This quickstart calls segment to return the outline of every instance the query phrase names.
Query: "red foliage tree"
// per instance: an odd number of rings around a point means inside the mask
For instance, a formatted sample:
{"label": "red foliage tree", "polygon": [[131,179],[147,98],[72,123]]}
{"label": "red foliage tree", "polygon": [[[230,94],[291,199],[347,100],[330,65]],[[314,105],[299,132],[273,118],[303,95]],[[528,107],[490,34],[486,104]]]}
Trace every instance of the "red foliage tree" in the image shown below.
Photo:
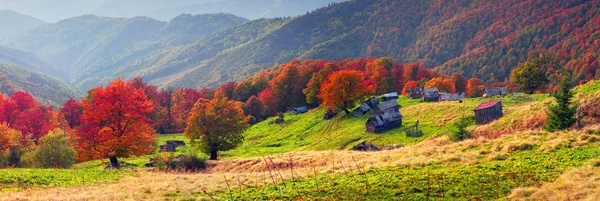
{"label": "red foliage tree", "polygon": [[478,97],[482,96],[483,95],[486,84],[479,79],[477,78],[472,78],[468,80],[467,86],[467,90],[466,95],[471,98]]}
{"label": "red foliage tree", "polygon": [[151,126],[152,122],[146,115],[152,112],[153,107],[152,102],[148,100],[143,90],[138,89],[121,79],[119,79],[110,83],[106,88],[100,87],[92,91],[90,99],[84,102],[84,113],[82,117],[82,121],[77,133],[79,145],[77,149],[79,160],[91,160],[96,159],[109,158],[113,167],[119,168],[118,157],[140,156],[151,152],[154,148],[152,144],[156,137]]}
{"label": "red foliage tree", "polygon": [[11,97],[12,100],[14,100],[18,107],[18,110],[22,112],[32,108],[36,106],[37,104],[34,97],[30,94],[26,92],[20,91],[16,91]]}
{"label": "red foliage tree", "polygon": [[216,90],[224,94],[229,100],[233,99],[234,95],[235,87],[236,87],[236,83],[234,82],[228,82],[222,85]]}
{"label": "red foliage tree", "polygon": [[71,99],[67,100],[63,106],[64,107],[60,109],[60,111],[64,117],[64,118],[67,122],[68,126],[72,129],[73,129],[79,126],[80,124],[81,115],[83,114],[83,107],[82,103],[71,98]]}
{"label": "red foliage tree", "polygon": [[174,119],[177,130],[183,130],[186,126],[186,122],[190,112],[197,101],[201,98],[205,98],[203,94],[200,93],[194,89],[188,88],[179,88],[175,90],[173,104],[171,113]]}
{"label": "red foliage tree", "polygon": [[437,77],[438,78],[434,78],[429,81],[425,83],[425,88],[437,88],[440,92],[455,93],[456,93],[456,89],[454,85],[454,82],[450,79],[449,78]]}
{"label": "red foliage tree", "polygon": [[372,81],[366,79],[364,73],[357,71],[343,70],[331,74],[323,84],[322,84],[319,96],[323,101],[322,105],[332,110],[337,111],[342,110],[348,114],[350,113],[349,108],[354,106],[356,102],[366,96],[374,93],[374,87]]}
{"label": "red foliage tree", "polygon": [[19,113],[15,122],[14,128],[22,132],[22,139],[32,139],[35,144],[39,144],[39,139],[47,134],[52,130],[56,128],[58,123],[55,115],[53,111],[52,107],[41,106],[37,106],[26,111]]}
{"label": "red foliage tree", "polygon": [[405,84],[403,89],[402,90],[402,95],[406,95],[406,91],[407,91],[411,89],[416,88],[418,87],[418,83],[415,81],[410,81]]}
{"label": "red foliage tree", "polygon": [[17,115],[19,114],[19,107],[15,101],[11,99],[6,99],[0,103],[0,122],[4,122],[10,124],[8,125],[13,125],[17,119]]}
{"label": "red foliage tree", "polygon": [[264,119],[265,117],[265,112],[263,103],[255,96],[251,96],[244,104],[241,109],[243,109],[245,114],[253,117],[257,120],[255,121],[260,121]]}
{"label": "red foliage tree", "polygon": [[277,111],[284,111],[290,107],[304,105],[306,99],[303,92],[305,85],[299,84],[302,82],[299,69],[298,64],[292,63],[284,66],[282,72],[275,78],[270,82],[270,87],[274,96],[277,99],[278,105]]}
{"label": "red foliage tree", "polygon": [[261,102],[264,107],[264,115],[267,116],[272,116],[276,114],[277,112],[278,103],[276,98],[274,97],[270,88],[268,88],[259,93],[258,98]]}
{"label": "red foliage tree", "polygon": [[468,80],[465,77],[458,73],[453,73],[450,78],[453,82],[455,86],[456,90],[456,92],[466,92],[466,88]]}
{"label": "red foliage tree", "polygon": [[405,81],[403,76],[404,72],[404,66],[401,64],[396,64],[392,71],[392,76],[394,83],[394,91],[398,92],[402,92],[404,87]]}

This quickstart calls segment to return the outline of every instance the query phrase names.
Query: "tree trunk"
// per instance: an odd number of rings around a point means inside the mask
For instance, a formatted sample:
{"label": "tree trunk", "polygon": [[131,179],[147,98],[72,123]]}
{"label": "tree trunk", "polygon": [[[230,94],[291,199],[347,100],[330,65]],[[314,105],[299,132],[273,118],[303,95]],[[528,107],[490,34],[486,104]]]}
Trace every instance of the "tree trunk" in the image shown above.
{"label": "tree trunk", "polygon": [[116,169],[120,169],[120,165],[116,156],[112,156],[109,158],[111,163],[112,167]]}
{"label": "tree trunk", "polygon": [[217,150],[211,150],[210,153],[210,160],[217,160]]}

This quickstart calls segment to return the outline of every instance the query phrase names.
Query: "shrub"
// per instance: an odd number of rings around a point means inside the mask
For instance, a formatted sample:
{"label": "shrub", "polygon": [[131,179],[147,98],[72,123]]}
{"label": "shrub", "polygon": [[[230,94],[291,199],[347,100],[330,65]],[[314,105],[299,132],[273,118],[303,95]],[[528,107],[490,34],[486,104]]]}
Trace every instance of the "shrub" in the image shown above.
{"label": "shrub", "polygon": [[206,168],[206,163],[205,165],[206,157],[199,157],[197,153],[193,151],[191,151],[184,155],[180,155],[176,157],[173,153],[158,153],[154,159],[155,163],[155,168],[156,166],[159,170],[166,171],[174,170],[177,171],[200,171]]}
{"label": "shrub", "polygon": [[451,129],[452,137],[453,141],[461,141],[465,139],[471,138],[472,136],[471,132],[466,129],[467,127],[473,123],[473,118],[468,118],[467,116],[466,118],[462,118],[454,123],[454,129]]}
{"label": "shrub", "polygon": [[76,153],[74,149],[69,146],[68,142],[68,138],[65,132],[58,130],[54,130],[47,135],[41,138],[39,146],[26,153],[23,157],[24,162],[28,167],[39,168],[70,168],[75,162]]}

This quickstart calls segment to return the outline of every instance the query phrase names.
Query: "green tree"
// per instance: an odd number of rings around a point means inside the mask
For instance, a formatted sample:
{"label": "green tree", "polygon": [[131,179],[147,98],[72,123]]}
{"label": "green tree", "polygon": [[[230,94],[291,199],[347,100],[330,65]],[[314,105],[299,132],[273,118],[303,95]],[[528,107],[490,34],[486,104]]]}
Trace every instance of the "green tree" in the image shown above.
{"label": "green tree", "polygon": [[245,116],[240,103],[233,101],[229,101],[222,92],[217,92],[214,98],[210,102],[199,100],[195,105],[190,114],[184,134],[190,140],[192,144],[199,144],[206,152],[210,154],[210,160],[217,160],[218,151],[223,151],[233,149],[243,141],[243,131],[248,125],[248,118]]}
{"label": "green tree", "polygon": [[23,156],[23,160],[28,167],[39,168],[70,168],[75,162],[76,153],[74,149],[69,146],[68,139],[67,135],[61,130],[56,130],[52,131],[47,135],[41,138],[39,146],[28,152]]}
{"label": "green tree", "polygon": [[536,90],[540,90],[545,88],[545,87],[548,82],[548,80],[544,72],[541,71],[536,62],[532,61],[528,61],[519,65],[519,66],[512,70],[511,75],[511,82],[516,85],[518,89],[530,94],[533,94]]}
{"label": "green tree", "polygon": [[473,118],[469,118],[465,117],[460,119],[454,123],[454,127],[451,131],[452,135],[452,140],[457,141],[461,141],[472,137],[472,136],[471,132],[467,130],[467,127],[473,123]]}
{"label": "green tree", "polygon": [[573,93],[570,88],[571,88],[571,84],[568,77],[563,78],[560,84],[559,91],[555,92],[552,96],[556,99],[557,103],[549,106],[547,113],[549,118],[546,123],[546,130],[553,132],[554,131],[567,129],[577,121],[574,117],[577,105],[571,106],[571,100],[573,97]]}

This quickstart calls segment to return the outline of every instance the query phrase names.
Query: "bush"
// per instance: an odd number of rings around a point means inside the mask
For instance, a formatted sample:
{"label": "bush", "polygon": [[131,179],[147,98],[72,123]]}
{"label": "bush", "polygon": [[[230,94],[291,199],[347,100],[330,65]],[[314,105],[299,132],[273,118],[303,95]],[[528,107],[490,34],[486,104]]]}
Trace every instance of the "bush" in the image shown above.
{"label": "bush", "polygon": [[179,171],[200,171],[206,168],[206,163],[205,165],[206,157],[199,157],[197,153],[190,151],[188,154],[175,157],[174,153],[158,153],[154,159],[155,165],[159,170],[168,171],[172,170]]}
{"label": "bush", "polygon": [[452,139],[455,141],[461,141],[472,137],[472,133],[466,129],[466,128],[472,124],[474,123],[473,118],[467,118],[469,117],[465,118],[462,118],[454,123],[454,129],[451,130],[452,135]]}
{"label": "bush", "polygon": [[47,135],[41,138],[39,146],[26,153],[23,157],[23,161],[26,166],[34,168],[70,168],[75,162],[76,153],[74,149],[70,147],[68,143],[68,138],[64,131],[58,130],[54,130]]}

